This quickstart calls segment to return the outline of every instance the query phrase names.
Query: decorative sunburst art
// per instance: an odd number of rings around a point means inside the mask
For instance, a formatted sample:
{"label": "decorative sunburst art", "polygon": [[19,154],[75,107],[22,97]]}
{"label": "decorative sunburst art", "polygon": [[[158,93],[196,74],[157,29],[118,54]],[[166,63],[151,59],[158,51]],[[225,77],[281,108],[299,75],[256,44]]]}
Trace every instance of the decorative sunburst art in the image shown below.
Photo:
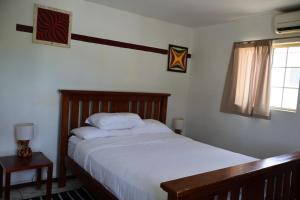
{"label": "decorative sunburst art", "polygon": [[187,69],[187,62],[188,52],[188,48],[174,45],[169,45],[168,62],[168,71],[172,71],[185,73]]}
{"label": "decorative sunburst art", "polygon": [[55,8],[51,8],[46,6],[35,4],[34,13],[34,19],[33,38],[33,42],[37,43],[53,45],[63,47],[70,47],[71,33],[71,21],[72,13],[68,11],[60,10]]}

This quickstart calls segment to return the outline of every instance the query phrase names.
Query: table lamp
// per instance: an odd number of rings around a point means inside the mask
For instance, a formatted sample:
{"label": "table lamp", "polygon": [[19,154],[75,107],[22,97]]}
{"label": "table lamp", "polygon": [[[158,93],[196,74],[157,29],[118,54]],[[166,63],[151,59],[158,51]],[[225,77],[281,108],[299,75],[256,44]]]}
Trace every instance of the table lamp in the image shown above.
{"label": "table lamp", "polygon": [[20,158],[28,158],[32,156],[32,151],[30,147],[29,148],[29,143],[30,141],[33,137],[34,128],[34,124],[30,123],[24,123],[22,124],[17,124],[15,127],[15,135],[17,142],[18,145],[17,154]]}
{"label": "table lamp", "polygon": [[174,118],[173,121],[173,126],[175,133],[180,134],[181,134],[182,131],[184,127],[184,119],[182,118]]}

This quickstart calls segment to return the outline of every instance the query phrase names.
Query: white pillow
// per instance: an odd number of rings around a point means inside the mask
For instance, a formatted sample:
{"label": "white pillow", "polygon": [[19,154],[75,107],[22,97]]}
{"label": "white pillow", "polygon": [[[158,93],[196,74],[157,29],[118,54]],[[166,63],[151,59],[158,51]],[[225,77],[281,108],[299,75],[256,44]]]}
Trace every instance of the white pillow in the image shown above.
{"label": "white pillow", "polygon": [[131,129],[132,134],[143,134],[160,133],[174,133],[170,128],[163,123],[157,120],[151,119],[146,119],[144,120],[143,120],[145,124],[143,126],[139,127],[138,127]]}
{"label": "white pillow", "polygon": [[107,130],[130,129],[131,128],[142,126],[144,125],[144,123],[140,117],[139,115],[132,113],[97,113],[88,117],[85,122],[86,123],[92,126],[97,127],[100,129]]}
{"label": "white pillow", "polygon": [[101,132],[99,128],[89,126],[85,126],[85,127],[76,128],[71,130],[70,132],[76,136],[82,139],[90,139],[95,138],[99,136],[101,136]]}
{"label": "white pillow", "polygon": [[84,126],[86,127],[82,127],[71,130],[71,133],[80,138],[81,139],[87,140],[97,138],[113,137],[118,136],[128,135],[132,134],[131,129],[110,130],[105,130],[97,128],[98,127]]}
{"label": "white pillow", "polygon": [[112,137],[128,135],[141,134],[165,133],[170,133],[174,134],[173,131],[164,124],[156,120],[148,119],[144,120],[144,124],[143,126],[130,129],[114,130],[105,130],[90,126],[82,127],[71,130],[71,133],[82,139],[86,140],[90,139],[99,138]]}

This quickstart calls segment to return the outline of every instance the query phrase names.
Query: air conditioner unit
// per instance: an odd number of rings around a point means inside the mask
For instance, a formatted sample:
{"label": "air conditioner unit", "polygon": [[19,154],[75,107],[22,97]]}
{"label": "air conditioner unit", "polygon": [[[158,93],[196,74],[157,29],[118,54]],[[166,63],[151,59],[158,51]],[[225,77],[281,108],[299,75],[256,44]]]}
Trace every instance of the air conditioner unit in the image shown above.
{"label": "air conditioner unit", "polygon": [[274,21],[274,23],[275,33],[280,34],[287,34],[296,33],[300,33],[300,11],[295,11],[297,12],[293,12],[282,14],[275,16]]}

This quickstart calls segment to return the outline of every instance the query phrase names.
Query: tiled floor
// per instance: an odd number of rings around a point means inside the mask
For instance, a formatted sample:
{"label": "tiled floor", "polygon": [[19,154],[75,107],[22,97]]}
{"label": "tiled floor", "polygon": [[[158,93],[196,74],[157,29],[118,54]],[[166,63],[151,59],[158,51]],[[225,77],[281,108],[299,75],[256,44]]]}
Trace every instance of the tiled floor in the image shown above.
{"label": "tiled floor", "polygon": [[[44,184],[43,184],[42,188],[39,190],[34,187],[25,187],[20,189],[12,190],[10,196],[11,196],[11,200],[20,200],[29,198],[37,196],[41,196],[45,194],[46,189],[46,185]],[[57,184],[58,183],[53,183],[52,192],[53,193],[57,193],[65,191],[72,190],[78,188],[82,185],[77,179],[72,179],[68,180],[65,187],[63,188],[59,188]],[[3,200],[3,198],[0,198],[0,200]]]}

